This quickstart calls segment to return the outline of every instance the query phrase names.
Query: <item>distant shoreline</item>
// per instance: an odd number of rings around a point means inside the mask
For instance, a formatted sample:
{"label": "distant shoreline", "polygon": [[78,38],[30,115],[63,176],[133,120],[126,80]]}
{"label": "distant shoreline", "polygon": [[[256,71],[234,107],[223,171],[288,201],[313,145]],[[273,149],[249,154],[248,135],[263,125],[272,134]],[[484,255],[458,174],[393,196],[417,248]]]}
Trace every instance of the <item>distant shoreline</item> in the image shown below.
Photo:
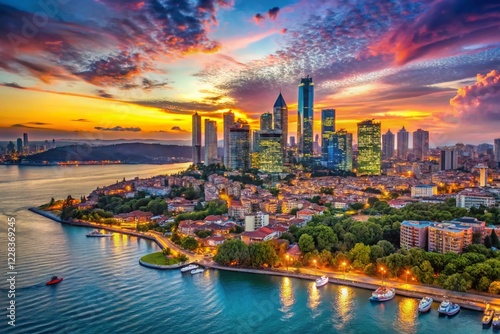
{"label": "distant shoreline", "polygon": [[146,163],[140,162],[135,163],[131,162],[109,163],[51,163],[44,164],[36,163],[8,163],[4,162],[0,163],[0,165],[11,166],[28,166],[33,167],[31,166],[38,167],[60,167],[75,166],[79,167],[88,166],[96,166],[119,165],[168,165],[177,164],[190,163],[190,161],[186,161],[184,162],[172,162],[154,163],[150,162]]}
{"label": "distant shoreline", "polygon": [[[500,300],[494,296],[487,296],[477,295],[446,290],[436,287],[419,286],[410,284],[407,284],[407,289],[395,287],[397,295],[413,298],[421,298],[425,296],[431,296],[436,303],[446,298],[464,308],[480,312],[484,311],[487,302],[500,308]],[[88,223],[78,222],[70,222],[64,221],[59,217],[46,211],[35,208],[29,208],[28,210],[45,217],[60,223],[75,226],[99,228],[123,234],[130,235],[154,241],[163,249],[170,246],[154,234],[150,233],[145,234],[137,232],[127,231],[106,226]],[[207,263],[203,261],[192,261],[200,265],[208,268],[227,271],[276,276],[291,277],[299,279],[314,280],[319,276],[309,274],[297,273],[276,269],[259,269],[222,266],[214,263]],[[327,272],[323,273],[319,271],[319,273],[328,275],[330,283],[341,285],[373,290],[381,285],[380,280],[366,276],[374,282],[364,282],[357,280],[352,274],[351,277],[341,278],[343,274]],[[389,280],[385,280],[384,283],[394,285],[402,284]]]}

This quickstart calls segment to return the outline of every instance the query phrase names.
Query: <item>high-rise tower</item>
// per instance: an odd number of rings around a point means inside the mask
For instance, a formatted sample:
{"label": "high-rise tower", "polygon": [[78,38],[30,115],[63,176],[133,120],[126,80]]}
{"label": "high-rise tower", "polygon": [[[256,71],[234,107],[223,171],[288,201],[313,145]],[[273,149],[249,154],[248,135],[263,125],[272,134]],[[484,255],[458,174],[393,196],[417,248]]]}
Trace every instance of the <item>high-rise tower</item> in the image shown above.
{"label": "high-rise tower", "polygon": [[273,114],[269,113],[265,113],[261,115],[260,120],[260,130],[264,130],[262,131],[268,130],[272,130],[273,128]]}
{"label": "high-rise tower", "polygon": [[229,111],[223,114],[223,142],[224,146],[223,150],[224,154],[224,158],[223,162],[226,167],[230,166],[229,165],[229,158],[230,136],[230,128],[234,125],[235,117],[234,119],[234,115],[235,114],[230,111]]}
{"label": "high-rise tower", "polygon": [[332,134],[328,151],[328,162],[327,166],[331,168],[348,172],[352,172],[352,134],[343,129],[342,129]]}
{"label": "high-rise tower", "polygon": [[332,137],[335,131],[335,109],[322,109],[321,138],[321,161],[326,164],[328,160],[328,148],[330,144]]}
{"label": "high-rise tower", "polygon": [[307,160],[310,159],[313,154],[313,135],[314,109],[313,111],[314,103],[314,84],[312,79],[308,75],[306,78],[302,78],[298,91],[298,127],[297,131],[298,147],[298,152],[300,157]]}
{"label": "high-rise tower", "polygon": [[244,121],[240,119],[230,127],[229,131],[229,135],[230,133],[228,163],[227,167],[233,169],[241,169],[245,171],[250,168],[250,128],[248,124]]}
{"label": "high-rise tower", "polygon": [[287,105],[281,93],[281,91],[273,107],[274,126],[274,130],[281,130],[281,150],[284,159],[286,157],[286,153],[288,140],[288,110]]}
{"label": "high-rise tower", "polygon": [[387,160],[391,159],[394,155],[395,143],[395,137],[393,133],[389,129],[386,133],[382,135],[382,158],[383,160]]}
{"label": "high-rise tower", "polygon": [[204,164],[208,166],[208,165],[212,164],[217,163],[217,125],[216,121],[208,120],[210,119],[205,119],[205,155]]}
{"label": "high-rise tower", "polygon": [[404,126],[403,127],[397,134],[397,155],[398,159],[406,160],[408,155],[409,139],[409,132],[407,131],[406,130]]}
{"label": "high-rise tower", "polygon": [[193,164],[196,164],[201,163],[201,138],[202,134],[201,125],[201,116],[196,113],[192,116],[192,156]]}
{"label": "high-rise tower", "polygon": [[417,129],[413,134],[413,155],[414,153],[416,159],[419,160],[424,160],[428,153],[429,149],[429,132],[421,129]]}
{"label": "high-rise tower", "polygon": [[358,123],[358,166],[357,171],[359,175],[380,175],[381,169],[381,123],[370,120],[365,120],[365,121]]}

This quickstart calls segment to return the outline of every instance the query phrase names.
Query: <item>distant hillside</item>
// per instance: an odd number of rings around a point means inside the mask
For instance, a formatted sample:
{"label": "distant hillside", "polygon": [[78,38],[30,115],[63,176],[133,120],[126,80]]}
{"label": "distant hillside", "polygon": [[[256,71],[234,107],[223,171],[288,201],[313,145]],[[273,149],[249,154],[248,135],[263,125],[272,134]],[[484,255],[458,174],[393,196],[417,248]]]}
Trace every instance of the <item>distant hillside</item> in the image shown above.
{"label": "distant hillside", "polygon": [[180,158],[191,159],[191,149],[189,146],[169,145],[134,143],[99,146],[92,146],[84,144],[64,146],[55,148],[42,153],[35,154],[27,157],[23,160],[32,163],[38,163],[43,161],[54,162],[81,161],[104,161],[109,160],[114,161],[119,160],[123,163],[166,163],[171,162],[172,158]]}

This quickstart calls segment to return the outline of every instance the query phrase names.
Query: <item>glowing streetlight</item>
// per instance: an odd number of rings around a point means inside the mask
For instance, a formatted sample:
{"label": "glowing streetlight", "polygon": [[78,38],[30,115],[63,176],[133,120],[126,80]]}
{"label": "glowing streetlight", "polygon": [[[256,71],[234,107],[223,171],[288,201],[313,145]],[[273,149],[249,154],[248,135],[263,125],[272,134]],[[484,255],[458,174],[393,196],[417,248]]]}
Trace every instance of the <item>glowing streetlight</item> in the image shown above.
{"label": "glowing streetlight", "polygon": [[378,270],[380,270],[382,274],[382,280],[384,284],[384,279],[385,273],[386,271],[384,267],[382,267]]}
{"label": "glowing streetlight", "polygon": [[286,262],[287,272],[288,270],[288,266],[289,256],[290,255],[286,254]]}
{"label": "glowing streetlight", "polygon": [[346,262],[344,261],[343,260],[342,265],[344,269],[344,278],[345,280],[346,270]]}
{"label": "glowing streetlight", "polygon": [[315,265],[315,270],[314,274],[316,275],[317,269],[317,261],[315,258],[313,261]]}
{"label": "glowing streetlight", "polygon": [[406,270],[406,283],[408,283],[408,274],[410,273],[409,270]]}

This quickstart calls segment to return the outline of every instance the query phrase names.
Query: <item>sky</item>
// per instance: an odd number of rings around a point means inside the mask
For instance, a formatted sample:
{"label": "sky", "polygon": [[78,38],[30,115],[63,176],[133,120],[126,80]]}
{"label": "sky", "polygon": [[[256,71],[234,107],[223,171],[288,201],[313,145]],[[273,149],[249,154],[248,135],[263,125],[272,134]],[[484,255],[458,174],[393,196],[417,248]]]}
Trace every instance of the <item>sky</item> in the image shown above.
{"label": "sky", "polygon": [[271,111],[278,94],[282,93],[289,110],[289,134],[294,136],[297,128],[297,98],[300,79],[308,75],[313,78],[315,89],[315,134],[320,132],[321,109],[334,108],[337,114],[337,129],[344,128],[355,134],[357,122],[372,118],[382,123],[382,132],[396,132],[404,126],[410,133],[420,128],[430,131],[430,147],[461,142],[474,144],[489,143],[500,136],[500,2],[487,0],[398,1],[394,0],[295,0],[246,1],[242,0],[48,0],[0,1],[0,140],[15,140],[27,131],[31,140],[71,139],[90,140],[124,139],[191,140],[191,115],[196,111],[204,118],[217,119],[220,140],[222,136],[222,113],[231,110],[240,118],[246,118],[254,129],[259,128],[259,114]]}

